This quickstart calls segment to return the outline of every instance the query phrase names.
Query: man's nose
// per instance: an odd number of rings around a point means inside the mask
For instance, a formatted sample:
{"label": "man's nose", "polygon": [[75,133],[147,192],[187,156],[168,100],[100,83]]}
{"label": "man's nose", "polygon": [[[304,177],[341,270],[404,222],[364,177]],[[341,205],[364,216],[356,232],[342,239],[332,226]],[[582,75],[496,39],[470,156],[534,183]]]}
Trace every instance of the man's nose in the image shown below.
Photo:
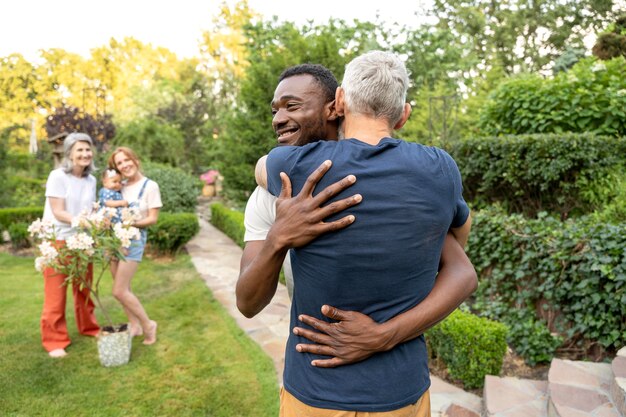
{"label": "man's nose", "polygon": [[282,110],[278,110],[274,115],[273,117],[272,124],[274,128],[275,129],[281,126],[286,123],[288,119],[287,120],[286,113]]}

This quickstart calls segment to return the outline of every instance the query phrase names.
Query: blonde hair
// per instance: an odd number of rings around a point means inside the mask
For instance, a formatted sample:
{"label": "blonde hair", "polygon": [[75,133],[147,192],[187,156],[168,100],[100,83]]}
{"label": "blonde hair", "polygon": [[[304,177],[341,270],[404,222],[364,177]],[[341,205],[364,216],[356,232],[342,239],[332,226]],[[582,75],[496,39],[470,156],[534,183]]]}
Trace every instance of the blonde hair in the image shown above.
{"label": "blonde hair", "polygon": [[113,152],[108,159],[108,166],[112,169],[117,170],[115,163],[115,156],[120,153],[123,153],[135,163],[139,171],[141,172],[141,165],[140,161],[135,152],[131,149],[127,147],[117,147]]}

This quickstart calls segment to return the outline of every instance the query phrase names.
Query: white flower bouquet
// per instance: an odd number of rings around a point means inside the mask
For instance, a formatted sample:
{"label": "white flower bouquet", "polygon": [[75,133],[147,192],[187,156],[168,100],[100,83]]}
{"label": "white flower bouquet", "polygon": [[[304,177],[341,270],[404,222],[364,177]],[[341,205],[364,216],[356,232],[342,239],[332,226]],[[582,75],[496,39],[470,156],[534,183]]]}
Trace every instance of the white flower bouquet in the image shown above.
{"label": "white flower bouquet", "polygon": [[[33,238],[40,242],[37,247],[39,255],[35,260],[35,267],[39,272],[50,266],[60,273],[67,275],[65,285],[73,283],[88,289],[110,325],[114,326],[99,297],[99,286],[101,279],[115,257],[124,260],[124,250],[131,246],[131,240],[139,238],[139,229],[131,225],[139,216],[135,208],[126,208],[121,211],[122,222],[114,223],[110,221],[116,216],[116,209],[102,208],[96,203],[91,211],[85,211],[75,218],[72,223],[72,227],[76,229],[76,233],[69,237],[63,245],[56,242],[55,228],[51,221],[37,219],[29,226],[28,231]],[[90,263],[101,268],[98,274],[94,274],[94,282],[90,282],[86,279],[88,267]]]}

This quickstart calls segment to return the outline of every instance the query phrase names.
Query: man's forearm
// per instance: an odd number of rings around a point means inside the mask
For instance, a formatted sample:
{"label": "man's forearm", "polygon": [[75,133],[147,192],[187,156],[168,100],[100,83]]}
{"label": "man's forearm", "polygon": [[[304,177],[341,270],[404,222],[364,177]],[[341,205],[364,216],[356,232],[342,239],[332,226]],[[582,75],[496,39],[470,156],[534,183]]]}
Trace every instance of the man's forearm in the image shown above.
{"label": "man's forearm", "polygon": [[413,339],[426,331],[444,319],[474,292],[477,286],[476,274],[474,269],[465,265],[456,265],[440,272],[436,279],[435,284],[431,292],[420,304],[382,324],[380,329],[384,335],[382,339],[388,341],[384,344],[386,350],[393,348],[398,344]]}
{"label": "man's forearm", "polygon": [[288,250],[287,248],[281,247],[268,235],[268,240],[247,242],[241,259],[240,272],[236,288],[237,307],[244,316],[251,318],[264,309],[269,303],[275,294],[281,267]]}

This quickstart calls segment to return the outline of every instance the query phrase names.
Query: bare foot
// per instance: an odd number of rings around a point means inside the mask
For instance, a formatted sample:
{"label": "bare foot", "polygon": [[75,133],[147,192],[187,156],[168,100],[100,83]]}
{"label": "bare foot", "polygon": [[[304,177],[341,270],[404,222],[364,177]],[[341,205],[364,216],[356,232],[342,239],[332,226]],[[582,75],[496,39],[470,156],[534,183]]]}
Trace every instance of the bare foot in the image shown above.
{"label": "bare foot", "polygon": [[143,330],[140,324],[135,324],[129,323],[129,327],[130,335],[131,337],[135,337],[143,335]]}
{"label": "bare foot", "polygon": [[63,349],[55,349],[49,352],[49,356],[53,358],[59,358],[63,357],[67,355],[66,351]]}
{"label": "bare foot", "polygon": [[147,345],[151,345],[155,343],[157,339],[157,322],[156,322],[152,320],[150,321],[151,325],[150,328],[145,330],[145,336],[143,342],[143,344]]}

